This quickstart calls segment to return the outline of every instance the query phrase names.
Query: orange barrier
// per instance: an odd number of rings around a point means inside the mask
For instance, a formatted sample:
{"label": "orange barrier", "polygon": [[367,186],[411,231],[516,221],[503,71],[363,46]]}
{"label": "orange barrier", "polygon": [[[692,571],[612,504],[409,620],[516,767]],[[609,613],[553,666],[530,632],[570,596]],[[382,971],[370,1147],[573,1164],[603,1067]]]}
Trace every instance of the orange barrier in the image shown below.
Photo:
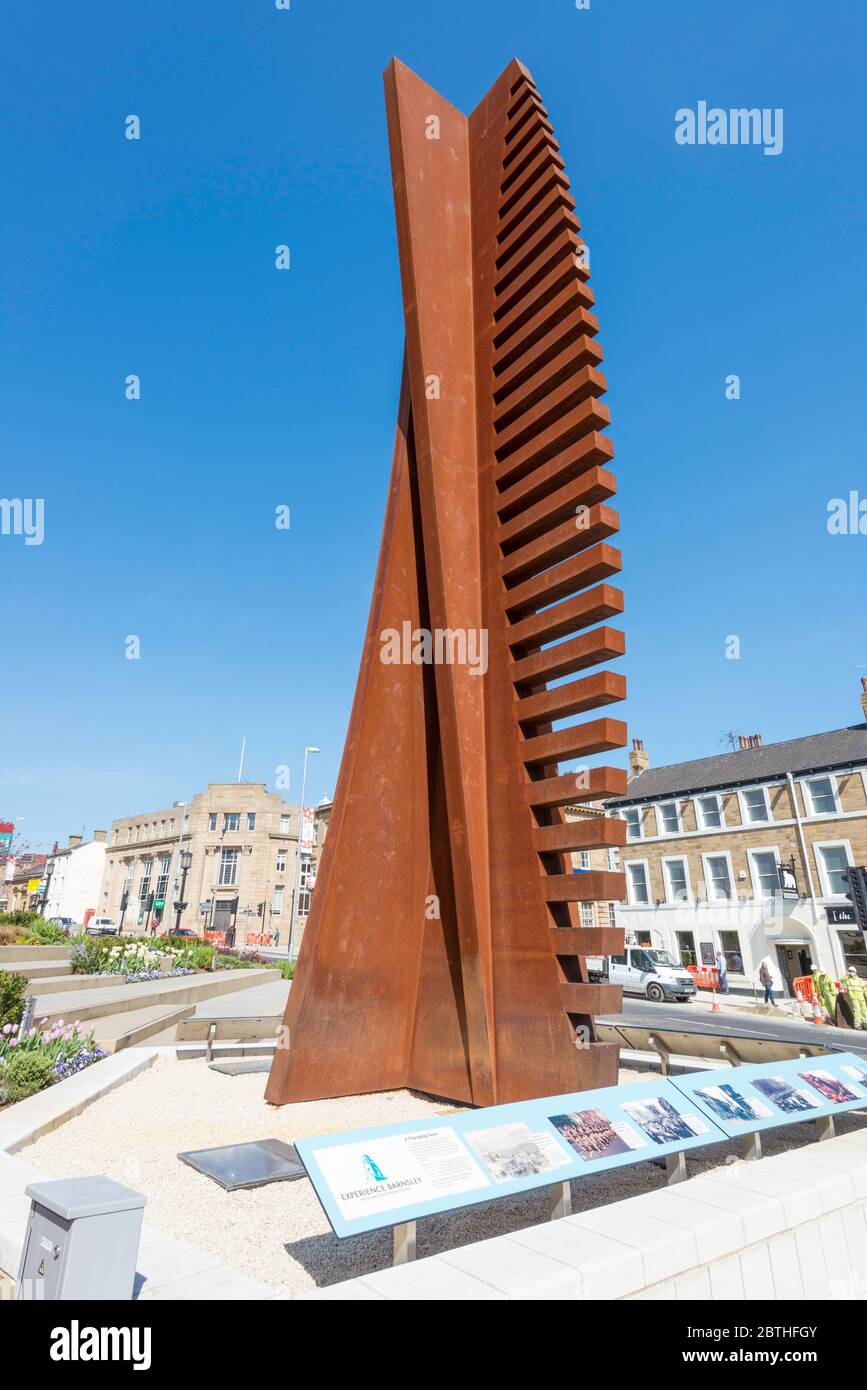
{"label": "orange barrier", "polygon": [[812,1003],[813,997],[813,986],[811,976],[793,978],[792,987],[795,998],[801,1002]]}
{"label": "orange barrier", "polygon": [[215,931],[205,931],[204,937],[206,941],[216,945],[225,946],[226,936],[225,932]]}
{"label": "orange barrier", "polygon": [[694,977],[697,989],[704,989],[715,990],[719,988],[719,972],[715,967],[697,966],[693,965],[685,967]]}
{"label": "orange barrier", "polygon": [[271,938],[267,933],[248,933],[246,937],[246,942],[249,946],[251,944],[260,945],[269,945]]}

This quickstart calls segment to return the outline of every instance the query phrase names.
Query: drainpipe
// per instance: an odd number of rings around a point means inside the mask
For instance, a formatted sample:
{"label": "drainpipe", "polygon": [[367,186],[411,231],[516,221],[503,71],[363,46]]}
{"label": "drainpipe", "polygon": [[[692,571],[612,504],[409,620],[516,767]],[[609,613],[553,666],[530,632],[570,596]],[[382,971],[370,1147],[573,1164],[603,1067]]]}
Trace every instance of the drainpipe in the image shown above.
{"label": "drainpipe", "polygon": [[796,823],[799,842],[806,873],[810,896],[814,910],[818,912],[817,900],[807,847],[792,774],[787,772],[787,779],[793,812]]}
{"label": "drainpipe", "polygon": [[[797,829],[798,837],[806,873],[810,896],[814,913],[814,919],[818,918],[819,910],[813,877],[800,813],[792,773],[786,773],[792,807]],[[840,963],[835,961],[835,954],[834,946],[835,936],[828,925],[828,934],[832,960],[835,967],[835,975],[838,974],[838,967]],[[845,962],[842,962],[843,969],[840,973],[840,979],[845,972]]]}

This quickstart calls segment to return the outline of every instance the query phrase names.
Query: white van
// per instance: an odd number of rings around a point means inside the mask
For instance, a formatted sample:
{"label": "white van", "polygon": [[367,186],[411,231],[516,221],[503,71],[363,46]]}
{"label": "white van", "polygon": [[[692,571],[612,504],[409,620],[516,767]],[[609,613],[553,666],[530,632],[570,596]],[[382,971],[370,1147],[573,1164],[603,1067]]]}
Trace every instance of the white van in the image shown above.
{"label": "white van", "polygon": [[628,946],[622,955],[588,958],[587,965],[591,980],[604,981],[622,986],[624,994],[643,997],[656,1002],[674,999],[680,1001],[688,1000],[697,993],[693,976],[665,950]]}

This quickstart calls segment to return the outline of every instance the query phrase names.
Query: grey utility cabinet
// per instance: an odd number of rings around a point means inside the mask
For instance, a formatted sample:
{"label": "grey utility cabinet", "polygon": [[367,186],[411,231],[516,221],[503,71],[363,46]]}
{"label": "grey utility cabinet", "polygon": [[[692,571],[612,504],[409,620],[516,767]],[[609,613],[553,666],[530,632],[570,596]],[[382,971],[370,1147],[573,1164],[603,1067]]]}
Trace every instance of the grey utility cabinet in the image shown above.
{"label": "grey utility cabinet", "polygon": [[16,1297],[20,1300],[127,1300],[132,1298],[145,1197],[103,1176],[95,1176],[33,1183],[26,1188],[31,1204],[18,1280]]}

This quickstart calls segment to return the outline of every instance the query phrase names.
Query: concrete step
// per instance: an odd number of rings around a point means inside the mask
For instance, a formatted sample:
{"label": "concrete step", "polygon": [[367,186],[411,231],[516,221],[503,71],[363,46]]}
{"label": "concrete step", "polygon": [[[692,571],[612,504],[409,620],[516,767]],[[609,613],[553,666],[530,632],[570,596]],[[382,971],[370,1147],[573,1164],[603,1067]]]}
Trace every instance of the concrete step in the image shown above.
{"label": "concrete step", "polygon": [[71,947],[60,945],[39,946],[35,945],[13,945],[9,946],[0,946],[0,970],[13,969],[17,968],[10,962],[68,960],[71,953]]}
{"label": "concrete step", "polygon": [[[36,962],[24,961],[10,964],[9,969],[28,978],[32,981],[38,982],[40,990],[49,979],[60,977],[68,978],[72,977],[72,965],[68,959],[51,959],[53,960]],[[0,965],[0,969],[5,968]]]}
{"label": "concrete step", "polygon": [[192,1013],[196,1007],[194,1003],[167,1008],[163,1005],[140,1008],[88,1020],[86,1026],[88,1030],[93,1029],[95,1042],[107,1052],[113,1053],[139,1044],[166,1030],[173,1032],[178,1022]]}
{"label": "concrete step", "polygon": [[130,988],[123,976],[110,976],[95,974],[70,975],[50,976],[46,978],[39,977],[33,981],[35,992],[40,999],[52,994],[63,993],[73,996],[85,991],[118,987]]}
{"label": "concrete step", "polygon": [[167,1007],[189,1004],[196,1005],[200,1000],[257,987],[270,980],[273,972],[264,967],[259,969],[229,969],[133,984],[122,983],[84,991],[70,990],[36,996],[34,1014],[37,1019],[47,1018],[50,1023],[60,1018],[83,1021],[161,1004]]}

